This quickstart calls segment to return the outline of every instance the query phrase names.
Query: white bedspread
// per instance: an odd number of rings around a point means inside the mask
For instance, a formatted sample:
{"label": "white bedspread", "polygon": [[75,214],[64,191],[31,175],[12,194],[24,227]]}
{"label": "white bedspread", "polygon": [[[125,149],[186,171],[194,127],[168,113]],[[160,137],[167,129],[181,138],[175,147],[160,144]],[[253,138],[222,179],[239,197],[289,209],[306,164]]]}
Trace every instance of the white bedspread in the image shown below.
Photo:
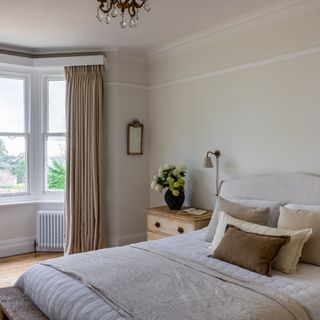
{"label": "white bedspread", "polygon": [[[123,319],[118,313],[105,303],[106,302],[85,285],[62,273],[52,268],[41,265],[36,265],[24,274],[18,281],[16,285],[24,290],[27,294],[51,320],[95,319],[116,320]],[[227,263],[206,257],[208,243],[203,240],[206,230],[202,230],[191,234],[168,238],[162,240],[142,243],[141,246],[150,248],[154,248],[171,253],[175,254],[183,258],[189,259],[206,264],[214,264],[215,268],[230,275],[258,283],[267,288],[271,288],[288,295],[305,305],[311,312],[315,319],[320,319],[320,268],[315,266],[301,264],[297,274],[293,275],[285,275],[278,272],[274,272],[274,276],[271,278],[260,275]]]}

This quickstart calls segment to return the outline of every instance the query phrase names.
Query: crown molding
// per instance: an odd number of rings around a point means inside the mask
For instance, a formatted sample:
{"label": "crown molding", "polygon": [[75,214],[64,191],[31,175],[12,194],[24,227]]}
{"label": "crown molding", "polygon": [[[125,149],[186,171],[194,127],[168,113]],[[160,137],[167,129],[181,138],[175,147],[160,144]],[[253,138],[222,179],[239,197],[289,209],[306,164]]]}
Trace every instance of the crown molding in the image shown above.
{"label": "crown molding", "polygon": [[217,69],[207,72],[190,76],[189,76],[174,80],[160,83],[149,86],[149,89],[156,89],[179,84],[205,79],[221,75],[239,71],[253,68],[277,62],[289,60],[297,58],[304,56],[309,55],[320,53],[320,46],[314,47],[296,51],[275,56],[267,58],[261,59],[247,63],[241,64],[219,69]]}
{"label": "crown molding", "polygon": [[187,44],[203,38],[217,34],[221,34],[232,31],[236,31],[240,29],[249,29],[261,25],[273,23],[293,17],[313,10],[316,8],[320,8],[320,0],[282,0],[280,3],[274,4],[267,7],[241,16],[220,24],[186,36],[171,42],[166,43],[166,44],[154,47],[147,51],[148,60],[153,56],[164,52]]}
{"label": "crown molding", "polygon": [[37,58],[10,54],[5,54],[0,52],[0,64],[6,66],[16,66],[33,69],[34,68],[38,69],[45,68],[63,68],[64,66],[85,65],[105,65],[105,56],[102,54],[88,55],[84,55],[54,56],[56,57],[50,56],[51,57],[46,56],[36,57]]}
{"label": "crown molding", "polygon": [[1,44],[0,42],[0,53],[5,54],[19,56],[23,57],[32,58],[32,57],[34,53],[35,52],[30,49],[24,48],[16,46],[10,46],[5,44]]}
{"label": "crown molding", "polygon": [[33,49],[4,45],[6,44],[0,44],[0,53],[15,56],[17,56],[34,59],[39,58],[63,57],[76,56],[83,56],[98,55],[112,53],[120,51],[115,47],[111,48],[87,48],[89,49],[81,48],[83,49],[77,48],[53,48]]}
{"label": "crown molding", "polygon": [[59,55],[83,55],[83,54],[87,55],[102,54],[107,53],[118,52],[118,47],[93,48],[65,48],[61,47],[63,48],[39,48],[32,50],[33,54],[39,57],[40,56],[44,56],[48,55],[52,56]]}
{"label": "crown molding", "polygon": [[114,55],[116,57],[126,61],[145,64],[147,61],[147,56],[145,52],[136,50],[114,48],[96,49],[87,49],[89,50],[81,49],[43,49],[39,50],[39,49],[34,50],[17,47],[8,46],[0,44],[0,55],[3,55],[19,57],[21,59],[27,58],[28,59],[57,58],[64,57],[71,57],[90,56],[101,55],[110,56]]}

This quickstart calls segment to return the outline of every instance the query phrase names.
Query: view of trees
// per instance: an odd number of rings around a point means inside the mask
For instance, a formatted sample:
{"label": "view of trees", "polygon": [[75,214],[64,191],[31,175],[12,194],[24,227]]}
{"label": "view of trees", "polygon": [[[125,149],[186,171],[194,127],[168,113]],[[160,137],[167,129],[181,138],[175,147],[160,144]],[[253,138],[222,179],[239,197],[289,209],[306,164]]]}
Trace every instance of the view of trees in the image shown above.
{"label": "view of trees", "polygon": [[[18,192],[25,191],[26,177],[25,154],[21,152],[18,156],[9,155],[4,142],[0,137],[0,192],[4,193],[9,192]],[[65,164],[58,160],[53,160],[51,164],[48,168],[48,190],[63,190],[65,186]],[[1,181],[1,176],[7,175],[6,176],[10,175],[10,177]],[[13,179],[16,180],[13,184]]]}
{"label": "view of trees", "polygon": [[63,190],[65,186],[65,173],[66,169],[64,164],[59,161],[55,160],[54,160],[48,170],[48,186],[49,190]]}
{"label": "view of trees", "polygon": [[9,155],[4,142],[1,138],[0,141],[0,172],[6,172],[17,178],[16,179],[16,185],[1,185],[2,192],[15,192],[24,191],[25,187],[26,178],[25,165],[25,157],[24,152],[16,156]]}

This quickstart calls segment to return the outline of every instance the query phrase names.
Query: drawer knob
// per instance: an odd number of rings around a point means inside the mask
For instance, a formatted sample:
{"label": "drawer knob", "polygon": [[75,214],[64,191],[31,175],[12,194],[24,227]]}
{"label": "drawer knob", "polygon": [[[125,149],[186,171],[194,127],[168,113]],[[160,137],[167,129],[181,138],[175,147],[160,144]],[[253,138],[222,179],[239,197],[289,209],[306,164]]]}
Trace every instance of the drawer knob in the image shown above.
{"label": "drawer knob", "polygon": [[182,227],[178,227],[178,230],[177,231],[182,234],[183,232],[184,234],[184,229]]}
{"label": "drawer knob", "polygon": [[160,222],[155,222],[155,227],[160,228],[161,225]]}

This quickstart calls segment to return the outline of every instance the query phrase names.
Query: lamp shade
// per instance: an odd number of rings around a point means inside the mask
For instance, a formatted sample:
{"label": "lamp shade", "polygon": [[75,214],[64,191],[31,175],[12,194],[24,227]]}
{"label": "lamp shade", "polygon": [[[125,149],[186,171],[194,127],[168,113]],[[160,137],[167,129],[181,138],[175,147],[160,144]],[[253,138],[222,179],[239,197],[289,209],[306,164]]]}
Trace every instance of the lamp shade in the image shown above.
{"label": "lamp shade", "polygon": [[209,156],[207,156],[204,158],[203,167],[206,168],[213,168],[214,166],[212,160],[213,159]]}

